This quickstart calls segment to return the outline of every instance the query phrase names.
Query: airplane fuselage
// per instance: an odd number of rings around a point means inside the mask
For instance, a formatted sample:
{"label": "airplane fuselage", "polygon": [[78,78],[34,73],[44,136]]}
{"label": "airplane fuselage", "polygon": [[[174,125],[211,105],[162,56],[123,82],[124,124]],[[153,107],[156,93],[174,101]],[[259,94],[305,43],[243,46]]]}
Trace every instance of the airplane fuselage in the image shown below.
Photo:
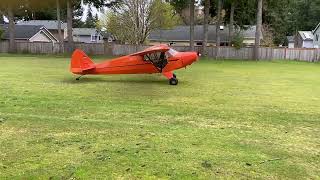
{"label": "airplane fuselage", "polygon": [[[130,56],[125,56],[109,60],[96,64],[94,69],[90,69],[82,72],[76,73],[74,74],[85,75],[89,74],[93,75],[95,74],[99,75],[104,74],[144,74],[161,73],[151,62],[146,60],[141,56],[132,56],[128,55]],[[193,62],[197,60],[197,52],[178,52],[175,56],[167,58],[168,63],[161,72],[168,72],[185,67],[192,64]]]}

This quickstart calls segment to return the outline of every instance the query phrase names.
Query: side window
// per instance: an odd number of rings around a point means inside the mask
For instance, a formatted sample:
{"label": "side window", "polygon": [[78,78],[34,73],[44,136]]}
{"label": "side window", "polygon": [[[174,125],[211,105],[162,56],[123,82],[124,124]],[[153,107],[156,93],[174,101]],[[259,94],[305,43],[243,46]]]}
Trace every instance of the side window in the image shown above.
{"label": "side window", "polygon": [[158,53],[153,53],[145,55],[144,54],[144,59],[145,61],[149,61],[157,68],[162,71],[162,70],[168,63],[166,56],[164,52],[156,52]]}
{"label": "side window", "polygon": [[155,53],[153,53],[144,55],[144,60],[147,61],[153,61],[151,62],[159,61],[161,57],[162,59],[163,57],[163,53],[159,52]]}
{"label": "side window", "polygon": [[317,33],[316,36],[316,41],[319,41],[319,37]]}

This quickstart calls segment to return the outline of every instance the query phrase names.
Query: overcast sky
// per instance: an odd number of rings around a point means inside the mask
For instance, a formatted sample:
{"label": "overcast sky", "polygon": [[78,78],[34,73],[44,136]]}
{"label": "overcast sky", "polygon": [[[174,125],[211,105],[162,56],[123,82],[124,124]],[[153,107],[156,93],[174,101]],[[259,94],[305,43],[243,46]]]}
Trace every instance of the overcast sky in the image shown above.
{"label": "overcast sky", "polygon": [[[85,21],[89,8],[88,5],[83,5],[84,10],[84,14],[82,18],[82,21]],[[102,13],[104,12],[101,12],[94,7],[91,7],[93,15],[94,17],[97,13],[99,18],[100,18]]]}
{"label": "overcast sky", "polygon": [[[82,21],[85,21],[89,8],[88,5],[83,5],[84,11],[83,15],[84,14],[82,17]],[[99,18],[100,18],[102,13],[104,12],[100,12],[94,7],[91,8],[94,16],[95,16],[97,13]],[[8,23],[8,19],[4,16],[4,21]]]}

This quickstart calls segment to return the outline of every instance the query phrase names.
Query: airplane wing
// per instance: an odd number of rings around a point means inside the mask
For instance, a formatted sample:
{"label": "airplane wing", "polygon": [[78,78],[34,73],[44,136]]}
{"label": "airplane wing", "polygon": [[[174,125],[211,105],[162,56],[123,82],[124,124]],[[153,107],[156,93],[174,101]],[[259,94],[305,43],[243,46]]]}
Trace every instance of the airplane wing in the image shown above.
{"label": "airplane wing", "polygon": [[144,55],[153,53],[158,52],[168,52],[166,51],[170,50],[169,46],[165,44],[160,44],[162,45],[158,45],[150,47],[142,51],[132,54],[128,55],[131,56],[144,56]]}

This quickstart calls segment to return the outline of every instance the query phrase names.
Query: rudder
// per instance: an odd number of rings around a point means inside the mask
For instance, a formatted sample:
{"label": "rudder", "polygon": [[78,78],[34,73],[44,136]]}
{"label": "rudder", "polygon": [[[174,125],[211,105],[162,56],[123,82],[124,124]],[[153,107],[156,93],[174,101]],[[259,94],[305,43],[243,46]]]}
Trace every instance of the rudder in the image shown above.
{"label": "rudder", "polygon": [[77,49],[73,52],[70,67],[70,71],[75,74],[85,74],[84,70],[85,71],[90,70],[95,68],[95,66],[91,59],[82,51],[78,49]]}

